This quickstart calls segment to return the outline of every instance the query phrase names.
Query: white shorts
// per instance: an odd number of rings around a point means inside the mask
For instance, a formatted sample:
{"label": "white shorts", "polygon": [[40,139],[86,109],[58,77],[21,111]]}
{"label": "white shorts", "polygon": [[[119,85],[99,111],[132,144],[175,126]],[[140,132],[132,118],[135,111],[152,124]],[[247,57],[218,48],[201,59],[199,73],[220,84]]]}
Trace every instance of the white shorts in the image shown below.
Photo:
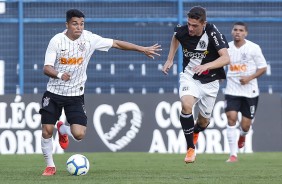
{"label": "white shorts", "polygon": [[210,118],[217,96],[219,89],[219,81],[217,80],[214,81],[206,84],[202,84],[200,81],[193,79],[191,74],[181,72],[179,75],[179,97],[181,98],[182,96],[189,95],[196,97],[196,101],[195,105],[198,105],[201,115],[206,118]]}

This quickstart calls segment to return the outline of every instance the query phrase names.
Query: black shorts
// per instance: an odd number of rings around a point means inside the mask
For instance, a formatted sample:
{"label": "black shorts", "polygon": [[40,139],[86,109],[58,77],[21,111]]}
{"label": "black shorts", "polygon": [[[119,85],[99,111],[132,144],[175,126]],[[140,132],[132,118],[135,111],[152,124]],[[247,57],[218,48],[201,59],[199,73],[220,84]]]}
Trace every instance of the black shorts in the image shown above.
{"label": "black shorts", "polygon": [[255,116],[256,111],[259,98],[258,96],[253,98],[242,97],[240,96],[225,95],[225,112],[232,111],[242,112],[242,116],[249,118],[249,119],[253,119]]}
{"label": "black shorts", "polygon": [[41,115],[41,123],[44,124],[55,124],[59,119],[62,113],[62,109],[64,108],[65,113],[67,120],[70,125],[73,124],[79,124],[85,126],[87,125],[87,119],[86,112],[84,104],[84,95],[78,96],[63,96],[51,93],[52,92],[46,91],[43,96],[42,98],[42,102],[40,111],[39,111]]}

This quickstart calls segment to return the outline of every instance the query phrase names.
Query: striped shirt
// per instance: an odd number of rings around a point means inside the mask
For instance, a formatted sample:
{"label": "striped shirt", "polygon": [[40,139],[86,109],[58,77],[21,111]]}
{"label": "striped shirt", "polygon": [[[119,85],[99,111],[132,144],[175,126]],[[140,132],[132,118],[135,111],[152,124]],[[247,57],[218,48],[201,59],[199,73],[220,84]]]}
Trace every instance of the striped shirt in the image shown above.
{"label": "striped shirt", "polygon": [[45,57],[45,61],[44,65],[49,65],[53,66],[56,71],[64,73],[69,73],[72,78],[68,81],[64,81],[60,79],[54,78],[50,78],[47,84],[47,91],[56,94],[66,96],[79,96],[84,94],[85,84],[87,77],[86,70],[90,59],[92,55],[95,50],[108,51],[112,47],[113,43],[113,39],[105,38],[88,31],[84,30],[80,37],[74,41],[69,39],[65,34],[66,30],[64,32],[56,34],[50,41],[46,51]]}
{"label": "striped shirt", "polygon": [[225,94],[236,96],[241,96],[251,98],[258,96],[259,92],[258,83],[256,78],[252,80],[247,84],[243,85],[239,81],[241,76],[248,76],[256,73],[257,69],[268,67],[266,61],[262,53],[260,46],[248,40],[244,40],[247,42],[239,48],[234,45],[234,41],[229,42],[229,47],[228,52],[230,56],[230,64],[228,65],[227,78],[227,85],[225,90]]}

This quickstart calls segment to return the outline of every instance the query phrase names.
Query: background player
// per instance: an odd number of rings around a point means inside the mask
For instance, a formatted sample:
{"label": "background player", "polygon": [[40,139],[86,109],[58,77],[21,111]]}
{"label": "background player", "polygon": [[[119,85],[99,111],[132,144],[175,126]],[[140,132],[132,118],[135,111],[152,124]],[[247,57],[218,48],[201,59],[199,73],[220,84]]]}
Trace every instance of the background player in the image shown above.
{"label": "background player", "polygon": [[[228,51],[230,56],[231,63],[228,67],[227,78],[227,85],[225,91],[225,98],[226,104],[225,111],[228,119],[227,132],[227,137],[230,149],[230,156],[227,162],[237,162],[237,150],[238,152],[237,143],[239,148],[243,147],[245,143],[245,138],[251,126],[252,120],[255,116],[259,98],[259,90],[257,80],[258,77],[262,75],[266,72],[267,66],[266,61],[262,53],[260,46],[250,41],[245,39],[248,33],[248,29],[246,24],[242,22],[236,22],[233,26],[232,32],[231,33],[233,37],[233,41],[229,42],[229,47]],[[236,124],[238,117],[238,112],[242,112],[242,119],[240,123],[240,136],[238,141],[236,130]]]}
{"label": "background player", "polygon": [[86,112],[84,106],[84,95],[85,83],[87,78],[86,71],[89,60],[95,50],[108,51],[111,47],[124,50],[130,50],[140,52],[151,58],[155,55],[160,56],[157,52],[161,50],[160,45],[156,44],[149,47],[145,47],[122,41],[105,38],[85,30],[84,29],[84,14],[80,11],[76,9],[71,9],[66,12],[66,29],[64,32],[56,34],[50,41],[46,51],[44,69],[44,74],[50,77],[49,81],[47,84],[47,89],[42,98],[42,108],[40,108],[42,128],[42,141],[41,139],[42,150],[45,160],[47,166],[43,173],[46,176],[54,175],[56,170],[52,154],[53,148],[52,137],[55,124],[61,115],[63,107],[65,112],[67,120],[70,126],[66,126],[62,122],[58,122],[57,125],[60,146],[65,150],[68,146],[68,135],[78,141],[83,139],[85,135],[87,122]]}
{"label": "background player", "polygon": [[[180,116],[180,120],[187,144],[187,153],[184,161],[187,163],[191,163],[195,161],[195,145],[198,138],[199,132],[205,130],[208,125],[218,92],[219,88],[219,79],[225,79],[226,77],[223,66],[229,64],[228,45],[225,38],[213,24],[207,23],[206,18],[206,10],[202,7],[196,6],[191,8],[187,16],[188,16],[187,25],[175,27],[173,36],[171,42],[170,49],[167,60],[162,69],[163,73],[166,75],[173,64],[175,54],[180,43],[182,47],[183,57],[183,72],[180,73],[179,78],[179,92],[182,108]],[[197,104],[200,111],[194,128],[194,118],[192,112],[193,106]]]}

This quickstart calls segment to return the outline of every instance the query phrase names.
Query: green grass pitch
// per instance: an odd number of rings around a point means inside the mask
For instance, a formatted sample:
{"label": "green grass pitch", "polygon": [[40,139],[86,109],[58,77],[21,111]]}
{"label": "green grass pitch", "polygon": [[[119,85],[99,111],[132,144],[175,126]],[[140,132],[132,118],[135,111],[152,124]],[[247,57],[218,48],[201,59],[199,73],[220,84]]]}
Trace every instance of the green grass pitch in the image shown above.
{"label": "green grass pitch", "polygon": [[249,154],[239,154],[239,162],[235,163],[227,163],[224,161],[228,158],[228,154],[198,154],[195,163],[191,164],[184,164],[184,154],[161,154],[139,153],[135,152],[103,153],[100,152],[96,153],[82,153],[89,159],[90,165],[90,169],[87,175],[83,176],[70,176],[66,170],[66,161],[73,153],[55,154],[54,158],[57,168],[57,172],[55,176],[41,176],[45,166],[43,156],[39,154],[31,155],[0,155],[0,183],[7,184],[37,184],[41,183],[52,184],[130,184],[180,184],[185,183],[214,184],[249,184],[268,183],[275,184],[282,183],[282,152],[277,152],[273,153],[265,152]]}

